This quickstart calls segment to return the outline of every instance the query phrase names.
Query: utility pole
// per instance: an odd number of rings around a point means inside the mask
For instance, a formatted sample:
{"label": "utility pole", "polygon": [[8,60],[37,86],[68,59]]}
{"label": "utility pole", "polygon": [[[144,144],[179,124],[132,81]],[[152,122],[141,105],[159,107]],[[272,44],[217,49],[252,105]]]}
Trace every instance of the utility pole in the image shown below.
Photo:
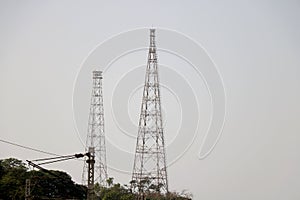
{"label": "utility pole", "polygon": [[[105,140],[104,125],[104,108],[103,104],[102,81],[103,77],[102,75],[102,71],[93,71],[93,82],[90,108],[88,126],[88,131],[85,150],[89,152],[94,159],[94,163],[87,163],[92,161],[87,160],[84,164],[83,175],[82,179],[84,184],[87,182],[93,189],[94,183],[90,181],[97,182],[102,186],[106,186],[107,175],[106,154]],[[86,177],[87,172],[88,174],[88,181]],[[91,175],[91,169],[94,172]],[[94,169],[88,168],[93,167]]]}
{"label": "utility pole", "polygon": [[164,194],[168,193],[168,184],[166,164],[166,159],[164,135],[163,130],[161,109],[160,88],[159,83],[157,59],[155,39],[155,29],[150,29],[150,45],[148,55],[148,60],[147,64],[143,94],[139,124],[136,146],[135,156],[132,177],[132,190],[137,193],[138,200],[143,199],[147,196],[147,192],[151,191]]}
{"label": "utility pole", "polygon": [[88,156],[88,160],[87,158],[86,162],[88,165],[88,185],[87,200],[94,200],[95,193],[94,190],[94,166],[95,162],[94,149],[95,148],[91,147],[89,149]]}
{"label": "utility pole", "polygon": [[31,180],[30,179],[26,179],[25,186],[25,200],[30,200],[31,199],[30,195],[31,197]]}

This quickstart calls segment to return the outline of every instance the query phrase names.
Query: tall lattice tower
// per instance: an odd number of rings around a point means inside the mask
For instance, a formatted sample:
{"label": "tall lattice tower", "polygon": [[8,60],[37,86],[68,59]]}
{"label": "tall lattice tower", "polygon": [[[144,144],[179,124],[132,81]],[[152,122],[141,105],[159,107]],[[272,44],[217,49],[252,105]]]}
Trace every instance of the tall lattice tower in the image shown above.
{"label": "tall lattice tower", "polygon": [[85,161],[83,172],[83,183],[87,183],[89,177],[93,176],[94,180],[93,181],[97,182],[102,186],[106,186],[107,175],[106,154],[105,140],[104,123],[104,115],[102,85],[102,71],[93,71],[93,87],[92,91],[89,117],[88,126],[88,131],[85,150],[93,155],[95,159],[94,170],[88,170],[88,166]]}
{"label": "tall lattice tower", "polygon": [[132,179],[132,188],[138,195],[138,199],[144,199],[147,195],[147,191],[155,191],[161,193],[168,193],[168,183],[166,165],[166,160],[164,136],[163,129],[161,109],[160,90],[158,73],[157,58],[155,40],[155,29],[150,29],[150,45],[149,49],[145,80],[141,109],[135,155]]}

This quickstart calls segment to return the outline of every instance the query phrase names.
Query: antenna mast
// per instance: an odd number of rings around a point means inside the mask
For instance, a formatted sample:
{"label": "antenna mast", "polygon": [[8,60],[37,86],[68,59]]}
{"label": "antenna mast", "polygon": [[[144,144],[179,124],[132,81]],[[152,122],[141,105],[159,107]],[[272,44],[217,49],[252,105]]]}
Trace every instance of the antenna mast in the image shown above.
{"label": "antenna mast", "polygon": [[[102,186],[106,186],[107,175],[106,154],[105,140],[104,123],[104,115],[102,85],[102,71],[93,71],[93,86],[91,98],[90,113],[89,112],[88,132],[85,150],[90,153],[91,156],[95,159],[95,163],[93,165],[94,169],[90,169],[85,159],[83,174],[83,182],[89,185],[93,185],[94,181],[99,183],[101,187]],[[95,180],[91,180],[92,177]],[[88,173],[88,176],[85,174]]]}
{"label": "antenna mast", "polygon": [[134,164],[132,176],[132,185],[133,191],[137,193],[138,199],[144,199],[147,195],[147,191],[153,191],[164,194],[168,193],[168,185],[166,165],[166,158],[164,137],[163,130],[161,109],[160,90],[158,73],[157,58],[155,40],[155,29],[150,29],[150,44],[145,79],[141,109],[136,147]]}

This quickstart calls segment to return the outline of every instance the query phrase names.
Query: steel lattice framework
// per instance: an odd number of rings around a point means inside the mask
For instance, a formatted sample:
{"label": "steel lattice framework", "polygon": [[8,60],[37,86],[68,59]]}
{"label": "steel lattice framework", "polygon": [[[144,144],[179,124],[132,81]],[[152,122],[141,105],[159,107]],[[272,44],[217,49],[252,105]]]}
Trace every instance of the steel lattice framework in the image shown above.
{"label": "steel lattice framework", "polygon": [[137,192],[138,199],[144,199],[147,195],[147,191],[155,191],[161,193],[168,193],[168,183],[166,165],[166,160],[164,136],[163,129],[161,109],[160,88],[159,83],[157,59],[155,40],[155,29],[150,29],[150,44],[145,79],[139,124],[135,155],[132,177],[132,187],[134,192]]}
{"label": "steel lattice framework", "polygon": [[[93,71],[93,86],[91,98],[90,112],[89,114],[88,131],[85,150],[93,156],[95,160],[94,169],[88,169],[88,165],[85,161],[83,172],[83,182],[86,183],[91,184],[90,181],[97,182],[102,186],[106,186],[107,175],[106,154],[105,140],[104,123],[104,115],[102,85],[102,71]],[[88,180],[87,177],[91,177],[96,180]]]}

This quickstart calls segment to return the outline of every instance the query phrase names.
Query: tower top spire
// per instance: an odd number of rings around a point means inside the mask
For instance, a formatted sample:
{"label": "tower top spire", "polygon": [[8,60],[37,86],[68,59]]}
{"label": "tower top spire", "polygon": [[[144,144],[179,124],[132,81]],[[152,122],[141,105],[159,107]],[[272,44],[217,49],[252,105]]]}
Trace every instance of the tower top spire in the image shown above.
{"label": "tower top spire", "polygon": [[[153,49],[154,50],[156,46],[155,43],[155,29],[150,29],[150,49]],[[153,52],[152,50],[151,52]]]}

